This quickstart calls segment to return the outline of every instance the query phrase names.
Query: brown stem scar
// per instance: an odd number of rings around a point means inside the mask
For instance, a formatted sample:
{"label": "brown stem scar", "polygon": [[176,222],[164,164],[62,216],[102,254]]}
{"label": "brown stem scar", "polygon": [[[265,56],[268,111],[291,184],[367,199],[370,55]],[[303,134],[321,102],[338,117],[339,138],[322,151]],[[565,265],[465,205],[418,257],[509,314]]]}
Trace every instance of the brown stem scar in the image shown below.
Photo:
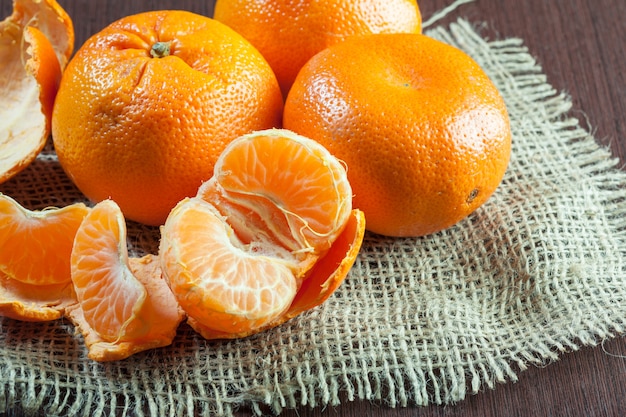
{"label": "brown stem scar", "polygon": [[479,193],[479,189],[477,188],[476,188],[471,191],[466,200],[466,201],[468,204],[470,203],[477,197]]}
{"label": "brown stem scar", "polygon": [[171,42],[157,42],[155,43],[154,43],[150,50],[150,55],[154,58],[162,58],[171,54],[170,53]]}

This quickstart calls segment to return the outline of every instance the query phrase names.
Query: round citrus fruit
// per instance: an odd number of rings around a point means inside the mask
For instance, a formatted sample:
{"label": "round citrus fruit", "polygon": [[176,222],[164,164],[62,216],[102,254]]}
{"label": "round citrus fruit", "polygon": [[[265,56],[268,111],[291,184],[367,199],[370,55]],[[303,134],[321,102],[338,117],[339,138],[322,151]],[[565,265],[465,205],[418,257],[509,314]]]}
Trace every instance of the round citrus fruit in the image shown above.
{"label": "round citrus fruit", "polygon": [[181,201],[172,211],[163,227],[159,253],[164,274],[180,304],[188,315],[188,323],[207,339],[242,337],[279,324],[292,317],[323,302],[341,283],[356,259],[365,231],[362,212],[352,209],[352,191],[343,165],[318,143],[284,130],[273,129],[244,135],[229,144],[215,166],[215,175],[199,189],[198,196]]}
{"label": "round citrus fruit", "polygon": [[348,40],[322,51],[308,62],[300,72],[286,100],[283,127],[318,141],[348,166],[348,176],[354,191],[354,205],[365,212],[369,231],[391,236],[418,236],[433,233],[455,224],[484,203],[500,184],[508,164],[511,147],[511,134],[507,109],[499,91],[478,64],[464,52],[454,47],[420,34],[378,34]]}
{"label": "round citrus fruit", "polygon": [[398,32],[421,33],[421,16],[416,0],[307,0],[295,2],[290,0],[218,0],[215,5],[214,18],[230,26],[247,39],[264,55],[275,72],[285,96],[300,69],[313,55],[331,45],[339,42],[350,36],[377,33],[394,33]]}
{"label": "round citrus fruit", "polygon": [[120,206],[126,218],[151,225],[160,225],[177,202],[187,196],[194,195],[200,184],[211,176],[216,159],[231,140],[244,133],[280,125],[283,105],[281,93],[275,76],[264,58],[250,43],[225,25],[212,19],[184,11],[155,11],[129,16],[111,24],[88,40],[77,52],[63,74],[52,116],[52,132],[55,148],[62,166],[81,191],[94,202],[111,198]]}

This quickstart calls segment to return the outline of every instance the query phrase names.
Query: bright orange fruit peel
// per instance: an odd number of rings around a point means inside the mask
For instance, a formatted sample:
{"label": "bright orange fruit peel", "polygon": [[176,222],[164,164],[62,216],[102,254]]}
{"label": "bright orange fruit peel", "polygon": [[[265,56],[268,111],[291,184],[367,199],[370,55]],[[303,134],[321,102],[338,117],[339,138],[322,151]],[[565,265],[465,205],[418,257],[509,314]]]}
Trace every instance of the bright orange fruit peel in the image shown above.
{"label": "bright orange fruit peel", "polygon": [[13,13],[0,23],[0,183],[9,179],[21,171],[33,161],[45,145],[50,133],[52,108],[63,70],[73,50],[74,40],[73,24],[66,12],[53,0],[14,0],[13,5]]}
{"label": "bright orange fruit peel", "polygon": [[275,73],[285,98],[301,67],[312,57],[328,47],[352,37],[378,33],[421,33],[421,13],[415,0],[263,0],[216,0],[214,11],[214,18],[234,29],[254,45],[265,57]]}
{"label": "bright orange fruit peel", "polygon": [[200,187],[197,196],[182,200],[171,212],[161,230],[160,258],[165,277],[181,306],[188,315],[188,323],[206,339],[243,337],[277,325],[325,301],[344,279],[355,261],[364,236],[365,220],[361,211],[352,209],[352,193],[344,165],[316,142],[285,130],[271,129],[242,136],[228,145],[216,163],[213,177]]}

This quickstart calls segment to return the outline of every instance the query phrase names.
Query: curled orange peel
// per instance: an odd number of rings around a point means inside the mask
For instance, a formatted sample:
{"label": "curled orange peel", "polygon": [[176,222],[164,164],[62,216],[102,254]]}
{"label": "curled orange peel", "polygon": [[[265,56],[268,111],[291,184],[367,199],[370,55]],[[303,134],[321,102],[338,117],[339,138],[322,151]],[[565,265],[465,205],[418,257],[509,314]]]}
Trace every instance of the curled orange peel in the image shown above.
{"label": "curled orange peel", "polygon": [[50,124],[53,104],[60,81],[63,69],[69,60],[74,48],[74,33],[72,21],[65,11],[53,0],[14,0],[13,5],[13,13],[0,23],[0,184],[18,173],[31,163],[43,148],[50,134]]}
{"label": "curled orange peel", "polygon": [[13,0],[13,14],[6,19],[2,24],[12,24],[22,28],[31,27],[38,28],[49,41],[57,56],[61,69],[65,68],[73,52],[75,39],[73,23],[70,17],[64,9],[58,4],[56,0]]}

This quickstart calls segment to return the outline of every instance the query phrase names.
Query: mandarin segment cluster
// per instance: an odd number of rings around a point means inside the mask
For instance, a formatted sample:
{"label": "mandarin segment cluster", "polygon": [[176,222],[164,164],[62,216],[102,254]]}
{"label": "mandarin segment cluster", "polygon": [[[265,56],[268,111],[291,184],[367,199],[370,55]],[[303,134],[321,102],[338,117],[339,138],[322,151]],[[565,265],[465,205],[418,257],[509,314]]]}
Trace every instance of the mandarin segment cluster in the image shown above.
{"label": "mandarin segment cluster", "polygon": [[[0,182],[9,181],[31,163],[50,139],[61,167],[85,196],[85,201],[58,208],[31,211],[10,196],[0,193],[0,316],[27,321],[69,320],[83,337],[88,356],[97,361],[121,360],[139,352],[172,344],[182,321],[208,340],[246,337],[277,326],[325,302],[342,283],[357,259],[366,231],[391,236],[423,236],[453,226],[485,203],[501,182],[509,160],[511,137],[507,109],[496,87],[478,65],[464,52],[422,34],[420,9],[414,0],[216,1],[213,18],[179,10],[151,11],[123,17],[92,36],[74,53],[73,20],[55,0],[13,0],[13,14],[0,23],[0,91]],[[126,227],[128,220],[159,227],[159,250],[141,257],[129,256]]]}

